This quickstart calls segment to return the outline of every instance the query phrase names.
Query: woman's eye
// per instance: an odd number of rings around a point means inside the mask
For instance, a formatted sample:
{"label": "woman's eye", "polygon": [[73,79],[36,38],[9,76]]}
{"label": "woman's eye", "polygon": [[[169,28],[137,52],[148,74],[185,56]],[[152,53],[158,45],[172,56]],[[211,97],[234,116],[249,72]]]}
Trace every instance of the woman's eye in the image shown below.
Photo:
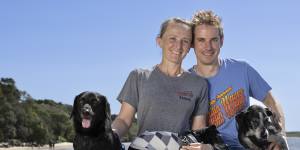
{"label": "woman's eye", "polygon": [[188,40],[183,40],[183,43],[188,44],[191,42]]}
{"label": "woman's eye", "polygon": [[176,38],[174,37],[170,37],[169,40],[173,42],[174,41],[176,41]]}

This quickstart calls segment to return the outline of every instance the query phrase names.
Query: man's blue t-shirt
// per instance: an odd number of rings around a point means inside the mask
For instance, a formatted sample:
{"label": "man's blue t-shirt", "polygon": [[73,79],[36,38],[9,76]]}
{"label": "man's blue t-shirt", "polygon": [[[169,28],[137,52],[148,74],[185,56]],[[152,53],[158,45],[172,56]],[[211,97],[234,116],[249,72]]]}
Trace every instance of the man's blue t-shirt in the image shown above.
{"label": "man's blue t-shirt", "polygon": [[[209,116],[209,125],[213,124],[217,126],[219,132],[220,132],[225,143],[229,145],[231,149],[244,149],[240,144],[238,139],[238,135],[236,127],[235,115],[246,108],[250,106],[249,97],[252,97],[260,101],[263,101],[268,92],[272,89],[263,78],[259,74],[257,71],[244,61],[239,61],[232,59],[221,59],[220,67],[218,72],[214,77],[207,78],[208,82],[209,92],[210,107]],[[194,67],[189,70],[190,72],[196,73]]]}

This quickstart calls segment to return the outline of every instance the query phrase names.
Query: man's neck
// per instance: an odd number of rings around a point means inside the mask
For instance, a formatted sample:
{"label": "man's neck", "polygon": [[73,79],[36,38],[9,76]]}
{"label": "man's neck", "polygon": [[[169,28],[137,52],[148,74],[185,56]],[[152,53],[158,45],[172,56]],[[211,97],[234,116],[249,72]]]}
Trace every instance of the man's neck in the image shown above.
{"label": "man's neck", "polygon": [[200,76],[205,78],[209,78],[214,76],[218,73],[220,65],[220,61],[219,59],[216,63],[207,65],[208,64],[197,63],[197,64],[194,68],[195,72]]}

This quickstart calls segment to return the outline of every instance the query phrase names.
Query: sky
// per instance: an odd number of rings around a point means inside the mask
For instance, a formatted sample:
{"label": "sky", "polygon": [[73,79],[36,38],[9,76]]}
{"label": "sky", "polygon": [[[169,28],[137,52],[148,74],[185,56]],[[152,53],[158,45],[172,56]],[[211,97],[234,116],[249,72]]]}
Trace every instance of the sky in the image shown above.
{"label": "sky", "polygon": [[[296,0],[255,0],[247,1],[233,0],[229,1],[211,0],[153,0],[149,1],[137,0],[89,0],[85,1],[73,0],[0,0],[0,77],[9,77],[15,79],[17,88],[26,92],[36,99],[50,99],[72,105],[75,96],[83,91],[96,91],[106,96],[109,100],[112,112],[118,114],[121,105],[116,99],[129,73],[136,68],[149,68],[161,62],[161,50],[156,43],[155,39],[158,33],[162,22],[171,17],[178,17],[190,19],[198,9],[212,10],[222,17],[224,29],[224,44],[221,50],[221,57],[238,59],[246,61],[257,70],[272,87],[272,93],[282,106],[285,114],[287,131],[300,131],[300,121],[296,115],[299,109],[300,101],[298,95],[300,82],[299,57],[300,51],[299,40],[300,30],[299,9],[300,3]],[[184,61],[183,66],[186,70],[196,63],[194,53],[192,48]]]}

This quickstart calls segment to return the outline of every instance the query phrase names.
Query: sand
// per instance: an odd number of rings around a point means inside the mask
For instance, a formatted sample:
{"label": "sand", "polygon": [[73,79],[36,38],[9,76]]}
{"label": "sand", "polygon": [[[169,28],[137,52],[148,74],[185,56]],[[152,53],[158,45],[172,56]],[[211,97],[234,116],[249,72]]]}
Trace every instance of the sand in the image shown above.
{"label": "sand", "polygon": [[[4,148],[0,148],[0,150],[51,150],[48,145],[46,145],[42,147],[17,147]],[[56,145],[55,143],[55,149],[53,150],[73,150],[73,146],[72,143],[57,143]]]}

